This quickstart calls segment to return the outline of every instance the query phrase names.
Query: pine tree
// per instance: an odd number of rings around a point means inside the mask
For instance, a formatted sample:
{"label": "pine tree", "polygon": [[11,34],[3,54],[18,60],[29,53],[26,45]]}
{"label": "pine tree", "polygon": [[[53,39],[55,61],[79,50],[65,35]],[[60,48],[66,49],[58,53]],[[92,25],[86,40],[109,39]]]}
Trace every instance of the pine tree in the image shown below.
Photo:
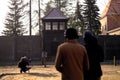
{"label": "pine tree", "polygon": [[47,2],[44,13],[44,15],[48,15],[47,14],[52,8],[53,3],[54,5],[54,1],[50,0],[51,1]]}
{"label": "pine tree", "polygon": [[70,15],[69,24],[68,22],[69,25],[68,26],[72,27],[77,29],[80,36],[83,32],[84,28],[84,23],[82,13],[82,6],[79,1],[77,1],[76,8],[74,13]]}
{"label": "pine tree", "polygon": [[9,3],[11,5],[8,6],[10,11],[9,11],[5,20],[5,29],[6,27],[5,31],[4,29],[2,33],[7,36],[20,36],[24,34],[25,32],[25,28],[23,28],[22,15],[23,17],[22,13],[23,7],[24,9],[23,0],[10,0]]}
{"label": "pine tree", "polygon": [[79,34],[82,34],[84,29],[84,25],[82,13],[82,8],[81,10],[82,6],[82,5],[79,4],[79,1],[77,1],[75,14],[74,21],[77,21],[75,22],[76,24],[76,29],[78,30]]}
{"label": "pine tree", "polygon": [[[70,2],[70,0],[55,0],[56,6],[61,11],[64,13],[64,15],[69,16],[70,15],[70,11],[72,11],[73,10],[72,3]],[[72,0],[71,1],[72,1]]]}
{"label": "pine tree", "polygon": [[65,9],[67,4],[68,0],[55,0],[57,8],[62,11]]}
{"label": "pine tree", "polygon": [[96,0],[85,0],[84,5],[84,13],[83,11],[84,18],[84,22],[86,23],[84,23],[86,27],[86,29],[88,29],[95,33],[96,35],[100,34],[100,30],[101,30],[99,19],[100,17],[99,16],[99,12],[98,14],[99,9],[97,5],[96,4]]}

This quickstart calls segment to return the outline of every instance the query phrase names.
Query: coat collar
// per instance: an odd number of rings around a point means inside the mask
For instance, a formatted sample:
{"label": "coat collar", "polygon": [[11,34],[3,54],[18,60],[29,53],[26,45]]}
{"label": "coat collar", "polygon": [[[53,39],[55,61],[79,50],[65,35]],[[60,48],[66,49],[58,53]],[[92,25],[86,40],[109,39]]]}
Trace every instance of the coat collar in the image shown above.
{"label": "coat collar", "polygon": [[73,40],[66,40],[66,42],[75,43],[77,43],[77,40],[75,39],[71,39]]}

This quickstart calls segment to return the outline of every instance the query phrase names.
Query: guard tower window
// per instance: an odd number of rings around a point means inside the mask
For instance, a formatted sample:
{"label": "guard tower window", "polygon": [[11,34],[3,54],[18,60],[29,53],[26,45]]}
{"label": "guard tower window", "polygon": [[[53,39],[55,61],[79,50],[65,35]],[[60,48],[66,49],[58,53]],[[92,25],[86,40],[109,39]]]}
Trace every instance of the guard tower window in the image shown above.
{"label": "guard tower window", "polygon": [[60,22],[60,30],[64,30],[65,28],[65,22]]}
{"label": "guard tower window", "polygon": [[53,22],[53,30],[58,30],[58,23],[57,22]]}
{"label": "guard tower window", "polygon": [[51,30],[51,26],[50,22],[46,22],[45,25],[46,25],[45,30]]}

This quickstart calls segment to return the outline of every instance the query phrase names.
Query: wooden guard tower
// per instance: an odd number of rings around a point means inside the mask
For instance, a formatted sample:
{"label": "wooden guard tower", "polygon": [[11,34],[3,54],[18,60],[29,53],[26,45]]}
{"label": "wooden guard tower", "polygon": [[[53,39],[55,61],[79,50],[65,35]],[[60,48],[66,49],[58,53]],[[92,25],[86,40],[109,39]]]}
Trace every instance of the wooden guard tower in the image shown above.
{"label": "wooden guard tower", "polygon": [[51,10],[47,15],[42,18],[43,28],[43,48],[46,49],[47,53],[48,51],[48,56],[55,56],[56,52],[57,46],[64,41],[64,32],[66,28],[67,30],[67,26],[68,18],[64,15],[63,14],[63,13],[56,8],[55,8],[51,9]]}

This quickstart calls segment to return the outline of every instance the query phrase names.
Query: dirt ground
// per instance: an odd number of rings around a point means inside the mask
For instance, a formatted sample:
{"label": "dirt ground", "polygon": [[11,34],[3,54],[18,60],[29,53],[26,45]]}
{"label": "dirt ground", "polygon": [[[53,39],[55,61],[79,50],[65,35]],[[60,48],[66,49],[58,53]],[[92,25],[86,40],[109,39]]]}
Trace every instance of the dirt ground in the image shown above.
{"label": "dirt ground", "polygon": [[[19,73],[19,68],[16,66],[0,66],[0,73],[1,77],[0,75],[0,80],[61,80],[61,74],[55,70],[54,65],[47,65],[47,66],[45,69],[44,66],[37,65],[33,65],[30,71],[26,73]],[[119,80],[120,78],[120,66],[106,65],[102,65],[103,74],[102,79],[103,80]]]}

